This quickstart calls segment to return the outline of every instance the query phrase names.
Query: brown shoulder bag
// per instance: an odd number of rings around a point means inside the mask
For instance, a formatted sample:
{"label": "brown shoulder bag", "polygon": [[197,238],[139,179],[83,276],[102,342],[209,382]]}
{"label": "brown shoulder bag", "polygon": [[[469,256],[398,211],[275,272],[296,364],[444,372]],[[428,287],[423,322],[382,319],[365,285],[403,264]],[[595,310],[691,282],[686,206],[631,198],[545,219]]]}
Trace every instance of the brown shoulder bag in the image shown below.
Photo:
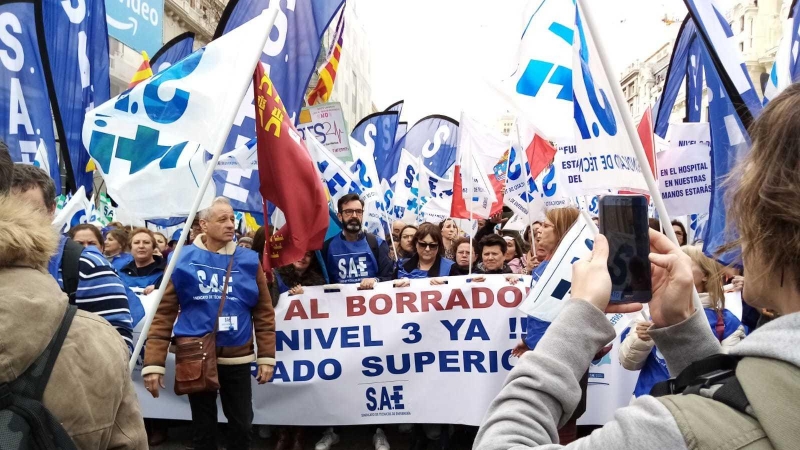
{"label": "brown shoulder bag", "polygon": [[216,334],[218,326],[219,318],[222,313],[227,294],[228,283],[233,263],[233,256],[232,254],[227,269],[217,316],[212,332],[200,337],[174,337],[176,362],[174,390],[176,395],[180,395],[204,392],[210,392],[218,390],[220,386],[218,376],[216,350]]}

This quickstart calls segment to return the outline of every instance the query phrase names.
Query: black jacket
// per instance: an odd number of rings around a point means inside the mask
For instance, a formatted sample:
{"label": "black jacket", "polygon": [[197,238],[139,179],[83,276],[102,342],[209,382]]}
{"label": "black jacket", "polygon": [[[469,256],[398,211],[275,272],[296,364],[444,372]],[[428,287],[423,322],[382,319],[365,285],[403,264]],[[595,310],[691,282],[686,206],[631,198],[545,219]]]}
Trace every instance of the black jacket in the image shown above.
{"label": "black jacket", "polygon": [[504,263],[501,269],[490,271],[485,268],[483,262],[478,262],[473,270],[473,274],[510,274],[514,272],[508,267],[508,265]]}

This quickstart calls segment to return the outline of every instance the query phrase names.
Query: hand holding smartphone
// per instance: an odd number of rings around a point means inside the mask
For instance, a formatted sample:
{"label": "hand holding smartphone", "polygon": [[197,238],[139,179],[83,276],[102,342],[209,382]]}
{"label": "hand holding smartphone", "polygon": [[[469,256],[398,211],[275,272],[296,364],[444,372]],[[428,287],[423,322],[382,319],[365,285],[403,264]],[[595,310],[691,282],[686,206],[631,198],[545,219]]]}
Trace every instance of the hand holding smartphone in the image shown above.
{"label": "hand holding smartphone", "polygon": [[609,245],[608,270],[612,282],[611,303],[649,302],[652,297],[651,270],[649,258],[650,248],[648,219],[647,215],[648,207],[646,198],[641,195],[609,195],[601,197],[599,204],[599,231],[607,238]]}

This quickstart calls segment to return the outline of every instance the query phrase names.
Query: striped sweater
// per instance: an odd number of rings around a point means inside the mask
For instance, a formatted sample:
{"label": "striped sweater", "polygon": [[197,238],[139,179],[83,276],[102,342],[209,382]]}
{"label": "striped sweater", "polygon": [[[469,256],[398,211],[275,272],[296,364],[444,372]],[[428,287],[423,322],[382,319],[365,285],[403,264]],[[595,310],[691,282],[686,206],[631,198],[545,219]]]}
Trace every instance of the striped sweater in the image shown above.
{"label": "striped sweater", "polygon": [[[133,325],[125,286],[114,269],[102,254],[95,247],[86,247],[81,254],[79,264],[79,280],[74,303],[79,309],[97,314],[109,322],[119,333],[131,351],[133,350],[132,337]],[[63,276],[60,261],[63,255],[60,250],[53,258],[50,265],[50,272],[58,282],[60,287],[64,290]],[[62,237],[61,248],[62,251],[66,237]]]}

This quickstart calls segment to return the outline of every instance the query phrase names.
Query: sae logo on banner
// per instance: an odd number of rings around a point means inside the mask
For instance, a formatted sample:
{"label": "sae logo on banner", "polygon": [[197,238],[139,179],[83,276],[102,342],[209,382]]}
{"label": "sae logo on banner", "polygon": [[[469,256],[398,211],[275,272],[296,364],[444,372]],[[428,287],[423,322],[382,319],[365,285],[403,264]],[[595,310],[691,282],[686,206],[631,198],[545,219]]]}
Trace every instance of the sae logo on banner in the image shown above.
{"label": "sae logo on banner", "polygon": [[106,16],[109,35],[120,41],[138,52],[146,51],[151,55],[155,54],[162,45],[163,41],[163,26],[164,0],[106,0]]}

